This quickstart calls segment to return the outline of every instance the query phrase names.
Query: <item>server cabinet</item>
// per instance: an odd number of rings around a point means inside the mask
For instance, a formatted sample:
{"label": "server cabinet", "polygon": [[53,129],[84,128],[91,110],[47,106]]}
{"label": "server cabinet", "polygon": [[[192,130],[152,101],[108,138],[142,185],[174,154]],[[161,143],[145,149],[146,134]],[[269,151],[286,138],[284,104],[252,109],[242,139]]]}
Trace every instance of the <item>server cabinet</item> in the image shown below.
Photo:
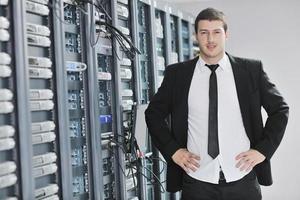
{"label": "server cabinet", "polygon": [[117,175],[117,181],[116,188],[118,188],[118,195],[117,199],[136,199],[140,196],[139,192],[140,183],[139,185],[138,170],[138,160],[133,145],[133,136],[134,110],[137,99],[138,91],[137,93],[136,72],[136,65],[134,49],[135,40],[135,33],[134,31],[136,22],[134,16],[135,2],[132,0],[114,0],[112,8],[112,25],[121,31],[123,37],[119,38],[113,38],[113,46],[115,47],[114,62],[115,71],[114,74],[116,78],[114,79],[115,87],[115,107],[117,127],[114,134],[115,138],[118,143],[115,147],[117,151],[117,166],[115,172]]}
{"label": "server cabinet", "polygon": [[[25,88],[16,88],[19,86],[16,81],[20,74],[25,73],[22,69],[16,67],[16,64],[23,61],[16,56],[22,55],[24,51],[17,51],[14,46],[15,42],[21,42],[16,37],[19,35],[13,33],[17,30],[15,24],[21,24],[21,12],[18,18],[13,18],[13,12],[17,10],[19,11],[23,8],[21,4],[14,5],[12,2],[2,1],[0,3],[0,80],[0,198],[4,199],[8,198],[13,199],[24,197],[31,197],[29,193],[26,192],[22,195],[21,186],[23,183],[20,174],[23,172],[27,173],[31,171],[31,169],[25,166],[21,168],[21,160],[20,156],[24,154],[19,151],[29,149],[29,146],[19,146],[20,139],[25,139],[27,142],[24,132],[20,133],[20,128],[28,129],[25,124],[19,124],[19,114],[26,112],[23,108],[19,111],[18,99],[20,92],[19,90]],[[27,189],[32,191],[32,183],[27,179],[29,182]],[[29,150],[27,159],[31,159]],[[26,106],[26,101],[22,104]],[[23,176],[25,179],[30,177]],[[22,42],[18,45],[22,46]]]}
{"label": "server cabinet", "polygon": [[52,11],[48,7],[49,0],[44,0],[42,1],[25,1],[26,9],[25,24],[26,30],[25,34],[27,39],[27,61],[28,65],[29,79],[29,98],[31,121],[31,130],[28,134],[28,137],[32,137],[32,146],[33,150],[32,165],[32,175],[34,178],[35,191],[34,192],[35,199],[48,198],[55,199],[59,198],[58,192],[59,186],[60,176],[57,163],[58,159],[58,132],[56,127],[58,123],[57,114],[56,102],[55,65],[54,43],[53,36],[53,30],[48,27],[53,27],[53,23],[51,15]]}
{"label": "server cabinet", "polygon": [[96,68],[92,59],[92,50],[90,44],[91,11],[90,6],[85,3],[77,3],[65,0],[63,4],[63,14],[64,18],[62,30],[63,36],[62,41],[64,52],[64,58],[65,79],[67,91],[68,106],[66,111],[68,112],[67,119],[69,137],[67,141],[70,146],[69,156],[70,160],[69,166],[64,166],[71,171],[71,186],[72,199],[100,199],[99,186],[100,176],[98,155],[99,145],[96,140],[96,132],[99,132],[99,115],[96,108],[97,102],[97,92]]}
{"label": "server cabinet", "polygon": [[[99,136],[97,141],[101,146],[99,151],[99,155],[101,162],[99,162],[101,165],[99,171],[102,176],[101,187],[101,199],[105,200],[121,198],[118,187],[118,181],[119,175],[117,171],[119,169],[118,152],[114,144],[116,140],[116,129],[117,125],[116,120],[116,112],[117,110],[115,97],[116,95],[116,90],[115,81],[117,78],[115,75],[116,69],[114,59],[116,49],[113,45],[113,39],[111,31],[107,26],[112,26],[112,20],[110,17],[113,13],[114,1],[106,1],[101,5],[105,9],[106,13],[99,9],[100,5],[95,1],[96,5],[92,10],[94,16],[95,30],[95,38],[93,43],[95,68],[97,76],[97,86],[98,90],[97,97],[97,107],[99,110],[98,120],[100,124],[100,128],[97,133]],[[128,32],[127,28],[123,27],[123,32]],[[126,59],[125,62],[130,65],[131,61]]]}

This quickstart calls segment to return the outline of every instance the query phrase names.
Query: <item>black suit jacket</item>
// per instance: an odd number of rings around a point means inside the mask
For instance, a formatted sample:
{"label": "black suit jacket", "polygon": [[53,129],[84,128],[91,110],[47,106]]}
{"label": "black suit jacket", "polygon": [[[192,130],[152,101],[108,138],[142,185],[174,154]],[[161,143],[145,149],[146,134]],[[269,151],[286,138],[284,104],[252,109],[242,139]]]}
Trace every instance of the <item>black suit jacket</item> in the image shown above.
{"label": "black suit jacket", "polygon": [[[254,167],[260,185],[271,185],[272,181],[270,159],[279,145],[281,141],[287,124],[289,108],[283,98],[274,85],[269,79],[263,69],[261,61],[235,57],[227,54],[231,63],[233,71],[242,118],[246,133],[250,141],[251,148],[257,150],[266,156],[266,160]],[[182,184],[182,176],[184,172],[179,166],[172,161],[171,156],[180,148],[186,148],[187,142],[188,118],[188,95],[191,82],[198,57],[191,60],[171,65],[166,68],[164,79],[156,94],[153,96],[145,113],[147,125],[154,144],[159,150],[167,161],[167,191],[174,192],[181,190]],[[261,113],[261,107],[263,107],[269,116],[264,126]],[[165,119],[170,115],[171,116],[170,125]]]}

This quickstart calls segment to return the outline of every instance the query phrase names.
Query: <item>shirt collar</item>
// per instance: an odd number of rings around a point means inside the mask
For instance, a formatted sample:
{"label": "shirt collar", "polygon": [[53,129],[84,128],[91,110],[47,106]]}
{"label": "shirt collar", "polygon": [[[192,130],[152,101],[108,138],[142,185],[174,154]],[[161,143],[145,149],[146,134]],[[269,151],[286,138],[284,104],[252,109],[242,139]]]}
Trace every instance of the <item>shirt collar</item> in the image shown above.
{"label": "shirt collar", "polygon": [[[228,56],[224,53],[223,57],[221,58],[217,64],[219,64],[219,67],[218,68],[222,69],[220,70],[224,70],[228,69],[229,65],[228,66],[229,60]],[[199,58],[197,62],[197,66],[200,70],[202,72],[207,69],[208,69],[207,66],[204,65],[207,64],[201,57],[199,54]]]}

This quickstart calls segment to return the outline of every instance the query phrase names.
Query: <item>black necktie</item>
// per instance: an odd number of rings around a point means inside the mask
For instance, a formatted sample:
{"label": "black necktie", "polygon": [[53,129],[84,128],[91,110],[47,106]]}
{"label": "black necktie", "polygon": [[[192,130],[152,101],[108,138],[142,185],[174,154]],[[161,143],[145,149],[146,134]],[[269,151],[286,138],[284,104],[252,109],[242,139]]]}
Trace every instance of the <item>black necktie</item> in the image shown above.
{"label": "black necktie", "polygon": [[208,153],[213,159],[217,157],[219,153],[218,131],[218,102],[217,83],[217,79],[215,71],[218,67],[219,65],[217,64],[213,65],[209,65],[205,64],[211,71],[210,79],[209,84],[209,108],[208,129]]}

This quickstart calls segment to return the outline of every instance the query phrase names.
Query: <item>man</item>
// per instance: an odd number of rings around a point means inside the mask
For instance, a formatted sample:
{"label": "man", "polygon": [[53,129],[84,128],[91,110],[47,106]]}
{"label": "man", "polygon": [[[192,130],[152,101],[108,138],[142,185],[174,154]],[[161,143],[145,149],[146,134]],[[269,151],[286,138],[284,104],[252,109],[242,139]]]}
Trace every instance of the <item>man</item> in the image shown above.
{"label": "man", "polygon": [[[224,13],[212,8],[207,8],[199,13],[195,21],[195,30],[200,49],[200,55],[192,60],[172,65],[166,68],[164,80],[158,91],[153,97],[145,113],[147,125],[153,142],[160,151],[168,163],[167,172],[167,191],[172,192],[182,190],[182,200],[258,200],[262,198],[259,184],[264,185],[272,185],[270,160],[281,141],[287,124],[289,108],[283,98],[264,72],[261,61],[235,57],[225,52],[225,42],[228,36]],[[261,112],[262,106],[268,114],[267,122],[263,125]],[[169,130],[166,118],[170,115],[171,130]]]}

